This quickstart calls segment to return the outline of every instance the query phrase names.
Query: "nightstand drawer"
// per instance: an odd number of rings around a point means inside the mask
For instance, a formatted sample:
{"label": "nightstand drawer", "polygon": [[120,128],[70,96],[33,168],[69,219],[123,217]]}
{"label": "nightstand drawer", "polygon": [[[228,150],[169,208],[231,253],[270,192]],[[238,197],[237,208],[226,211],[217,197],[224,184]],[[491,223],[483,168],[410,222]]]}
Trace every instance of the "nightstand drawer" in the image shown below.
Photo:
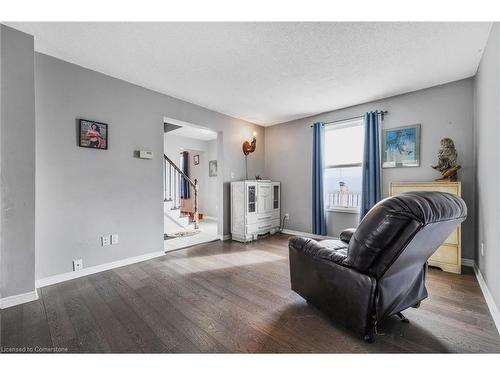
{"label": "nightstand drawer", "polygon": [[459,231],[458,227],[457,227],[444,242],[445,244],[454,245],[458,245]]}
{"label": "nightstand drawer", "polygon": [[259,223],[263,223],[274,220],[278,219],[279,221],[280,217],[279,209],[278,211],[261,214],[249,215],[247,217],[247,225],[255,224]]}
{"label": "nightstand drawer", "polygon": [[454,264],[454,265],[458,264],[458,251],[457,246],[447,245],[441,245],[436,251],[429,259],[430,263],[433,261],[450,264]]}
{"label": "nightstand drawer", "polygon": [[261,222],[263,223],[257,223],[249,225],[247,225],[247,233],[251,234],[252,233],[256,233],[263,232],[269,230],[273,228],[279,228],[280,224],[280,220],[278,219],[274,219],[276,220]]}

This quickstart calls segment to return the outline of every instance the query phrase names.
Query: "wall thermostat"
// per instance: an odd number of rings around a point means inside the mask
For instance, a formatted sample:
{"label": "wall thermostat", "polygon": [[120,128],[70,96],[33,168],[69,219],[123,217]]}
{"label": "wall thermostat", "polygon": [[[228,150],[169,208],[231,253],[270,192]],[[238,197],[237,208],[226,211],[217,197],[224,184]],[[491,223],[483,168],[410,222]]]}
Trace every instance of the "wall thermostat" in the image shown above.
{"label": "wall thermostat", "polygon": [[144,159],[152,159],[153,157],[153,152],[151,151],[143,150],[139,150],[139,158]]}

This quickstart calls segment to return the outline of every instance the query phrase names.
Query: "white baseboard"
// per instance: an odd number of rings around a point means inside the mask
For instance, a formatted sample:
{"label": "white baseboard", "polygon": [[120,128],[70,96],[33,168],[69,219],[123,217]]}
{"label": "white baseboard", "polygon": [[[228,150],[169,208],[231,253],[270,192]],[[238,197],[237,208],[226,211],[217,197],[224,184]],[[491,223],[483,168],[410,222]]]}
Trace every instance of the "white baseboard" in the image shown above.
{"label": "white baseboard", "polygon": [[205,219],[217,221],[217,217],[209,216],[205,216],[204,214],[203,219]]}
{"label": "white baseboard", "polygon": [[461,264],[462,266],[473,267],[475,266],[475,261],[472,259],[465,258],[461,258]]}
{"label": "white baseboard", "polygon": [[0,309],[4,309],[10,307],[18,305],[37,300],[39,298],[36,290],[33,291],[17,295],[5,297],[0,299]]}
{"label": "white baseboard", "polygon": [[281,233],[286,234],[297,236],[308,237],[315,239],[331,239],[335,237],[325,236],[319,235],[311,233],[296,231],[287,229],[283,229],[281,232]]}
{"label": "white baseboard", "polygon": [[120,267],[144,261],[165,255],[165,251],[160,251],[141,255],[120,260],[99,265],[93,266],[76,271],[69,272],[48,277],[36,280],[36,288],[42,287],[55,284],[69,280],[96,273],[101,272]]}
{"label": "white baseboard", "polygon": [[476,264],[474,264],[473,268],[477,279],[484,297],[497,329],[500,335],[500,313],[498,307],[497,307],[493,298],[482,275],[480,270]]}
{"label": "white baseboard", "polygon": [[222,241],[232,240],[231,239],[231,235],[229,234],[227,235],[219,235],[219,239]]}

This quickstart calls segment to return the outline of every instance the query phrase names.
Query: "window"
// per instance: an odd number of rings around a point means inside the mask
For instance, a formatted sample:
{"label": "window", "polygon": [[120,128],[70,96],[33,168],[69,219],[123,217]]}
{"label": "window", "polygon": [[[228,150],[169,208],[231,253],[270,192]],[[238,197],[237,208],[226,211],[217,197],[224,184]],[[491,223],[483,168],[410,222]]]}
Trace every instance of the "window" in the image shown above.
{"label": "window", "polygon": [[358,119],[334,123],[325,128],[325,173],[324,177],[325,189],[325,204],[326,208],[337,210],[353,210],[357,211],[361,204],[362,178],[362,165],[364,142],[364,133],[363,118]]}

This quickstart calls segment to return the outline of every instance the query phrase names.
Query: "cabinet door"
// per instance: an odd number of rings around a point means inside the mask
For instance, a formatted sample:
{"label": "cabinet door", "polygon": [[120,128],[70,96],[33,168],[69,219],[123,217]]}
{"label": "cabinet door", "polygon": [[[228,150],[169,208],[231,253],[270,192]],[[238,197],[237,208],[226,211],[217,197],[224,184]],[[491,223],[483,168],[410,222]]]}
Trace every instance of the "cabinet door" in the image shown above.
{"label": "cabinet door", "polygon": [[246,195],[246,209],[248,214],[256,213],[257,211],[257,188],[256,184],[248,184],[246,190],[247,188]]}
{"label": "cabinet door", "polygon": [[276,183],[272,184],[272,209],[275,210],[279,210],[280,208],[280,185],[279,183]]}
{"label": "cabinet door", "polygon": [[260,183],[258,186],[258,211],[259,213],[263,213],[270,212],[272,209],[272,199],[271,184],[267,183]]}

